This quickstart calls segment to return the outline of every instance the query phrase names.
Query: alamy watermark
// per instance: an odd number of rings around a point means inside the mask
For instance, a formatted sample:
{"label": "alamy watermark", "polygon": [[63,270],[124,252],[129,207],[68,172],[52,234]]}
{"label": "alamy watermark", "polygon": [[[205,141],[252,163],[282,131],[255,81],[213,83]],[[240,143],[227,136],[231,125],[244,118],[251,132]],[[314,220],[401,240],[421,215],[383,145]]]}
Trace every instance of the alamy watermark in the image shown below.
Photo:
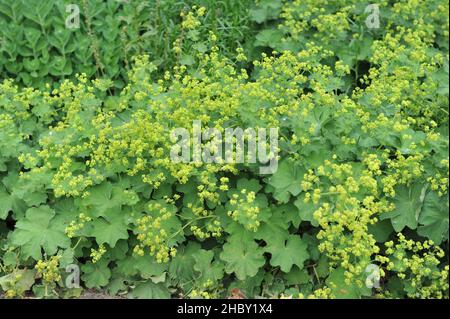
{"label": "alamy watermark", "polygon": [[380,12],[378,4],[371,4],[367,6],[366,7],[364,12],[367,13],[365,14],[369,13],[365,21],[367,28],[372,29],[376,29],[380,28]]}
{"label": "alamy watermark", "polygon": [[69,264],[65,269],[66,273],[68,273],[67,277],[65,279],[65,284],[66,288],[72,289],[75,288],[80,288],[80,269],[78,265],[74,264]]}
{"label": "alamy watermark", "polygon": [[239,127],[229,128],[224,129],[224,139],[221,131],[216,128],[206,128],[202,130],[201,121],[194,120],[192,127],[192,137],[189,130],[185,128],[176,128],[172,130],[170,135],[172,144],[170,155],[171,160],[176,163],[214,163],[218,164],[231,163],[240,164],[247,163],[249,164],[260,163],[259,170],[260,174],[274,174],[278,168],[278,128],[249,128],[243,129]]}
{"label": "alamy watermark", "polygon": [[365,282],[367,288],[380,288],[380,278],[381,278],[379,266],[378,266],[374,264],[369,264],[365,269],[365,273],[368,273],[368,277],[367,275]]}
{"label": "alamy watermark", "polygon": [[[368,15],[365,21],[366,27],[370,29],[376,29],[380,28],[380,10],[378,4],[370,4],[365,7],[364,13]],[[66,7],[66,11],[69,15],[66,18],[65,22],[66,28],[71,29],[80,29],[80,7],[76,4],[67,4]],[[115,0],[121,2],[127,2],[122,0]]]}
{"label": "alamy watermark", "polygon": [[66,28],[71,29],[79,29],[80,27],[80,9],[78,5],[74,4],[69,4],[67,5],[66,6],[66,13],[69,13],[65,21],[65,24]]}

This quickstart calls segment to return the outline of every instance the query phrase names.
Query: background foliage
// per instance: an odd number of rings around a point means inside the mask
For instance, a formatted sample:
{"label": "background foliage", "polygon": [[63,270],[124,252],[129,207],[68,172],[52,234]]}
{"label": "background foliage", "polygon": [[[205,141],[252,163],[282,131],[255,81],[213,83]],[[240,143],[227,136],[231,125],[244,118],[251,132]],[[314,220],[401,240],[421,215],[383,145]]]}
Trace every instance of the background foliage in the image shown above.
{"label": "background foliage", "polygon": [[[116,0],[110,1],[88,0],[51,0],[47,1],[33,0],[5,0],[0,3],[0,38],[2,42],[0,54],[0,75],[4,78],[13,78],[21,85],[42,88],[45,83],[57,83],[66,78],[74,79],[75,74],[84,73],[89,77],[102,77],[114,80],[114,88],[122,88],[126,82],[133,56],[144,53],[151,56],[154,64],[162,71],[170,69],[176,64],[195,65],[196,53],[205,52],[208,38],[208,31],[214,31],[220,38],[218,45],[223,53],[231,57],[235,49],[252,37],[251,23],[247,14],[248,8],[253,2],[248,0],[240,1],[207,1],[203,0],[183,1],[168,0],[142,1],[134,0],[126,1]],[[201,18],[202,26],[194,31],[182,33],[180,12],[187,12],[193,5],[206,6],[207,10]],[[70,13],[65,10],[68,4],[76,4],[80,9],[80,28],[66,29],[66,21]],[[178,39],[182,39],[183,54],[173,53],[172,44]]]}

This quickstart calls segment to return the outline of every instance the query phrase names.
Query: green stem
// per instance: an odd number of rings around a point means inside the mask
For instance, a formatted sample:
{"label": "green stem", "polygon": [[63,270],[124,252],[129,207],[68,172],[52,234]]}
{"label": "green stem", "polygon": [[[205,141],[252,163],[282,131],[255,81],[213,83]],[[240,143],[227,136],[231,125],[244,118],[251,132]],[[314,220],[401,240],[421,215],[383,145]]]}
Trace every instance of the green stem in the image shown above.
{"label": "green stem", "polygon": [[75,250],[83,238],[84,237],[80,237],[76,244],[75,245],[72,249]]}
{"label": "green stem", "polygon": [[176,236],[187,227],[193,223],[200,220],[210,218],[217,218],[217,216],[205,216],[201,217],[194,219],[189,222],[176,232],[174,234],[167,238],[167,240],[173,239]]}

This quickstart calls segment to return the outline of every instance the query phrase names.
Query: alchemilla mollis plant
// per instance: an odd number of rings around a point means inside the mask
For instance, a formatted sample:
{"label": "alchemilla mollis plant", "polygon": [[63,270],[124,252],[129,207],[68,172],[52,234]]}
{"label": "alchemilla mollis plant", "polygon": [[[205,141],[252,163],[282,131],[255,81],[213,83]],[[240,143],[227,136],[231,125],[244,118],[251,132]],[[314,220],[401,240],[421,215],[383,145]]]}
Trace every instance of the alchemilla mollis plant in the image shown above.
{"label": "alchemilla mollis plant", "polygon": [[[449,30],[448,1],[380,1],[376,4],[348,1],[256,1],[225,1],[220,6],[196,1],[177,1],[176,12],[170,1],[156,1],[151,9],[137,1],[47,1],[6,1],[0,4],[0,73],[3,77],[0,87],[0,290],[5,297],[77,298],[87,288],[131,298],[223,298],[235,295],[251,298],[449,298],[448,110]],[[66,17],[79,9],[79,29],[67,28]]]}

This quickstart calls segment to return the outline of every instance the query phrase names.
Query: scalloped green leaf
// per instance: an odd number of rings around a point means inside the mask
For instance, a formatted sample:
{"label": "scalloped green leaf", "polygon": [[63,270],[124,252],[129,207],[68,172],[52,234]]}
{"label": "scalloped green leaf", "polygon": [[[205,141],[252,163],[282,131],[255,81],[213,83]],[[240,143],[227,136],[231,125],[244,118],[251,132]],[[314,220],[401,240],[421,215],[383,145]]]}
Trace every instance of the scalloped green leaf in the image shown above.
{"label": "scalloped green leaf", "polygon": [[253,241],[246,241],[230,240],[223,246],[223,250],[219,257],[225,262],[225,271],[229,274],[234,273],[239,280],[243,280],[249,277],[255,276],[260,268],[265,264],[265,259],[263,255],[263,250]]}
{"label": "scalloped green leaf", "polygon": [[26,211],[25,218],[20,220],[17,222],[15,231],[11,234],[11,240],[12,244],[20,247],[22,252],[22,256],[26,258],[31,257],[36,260],[41,259],[42,257],[42,250],[48,255],[52,255],[56,253],[58,248],[68,248],[70,244],[70,240],[64,233],[65,225],[52,221],[56,213],[48,206],[44,205],[36,208],[31,208]]}

